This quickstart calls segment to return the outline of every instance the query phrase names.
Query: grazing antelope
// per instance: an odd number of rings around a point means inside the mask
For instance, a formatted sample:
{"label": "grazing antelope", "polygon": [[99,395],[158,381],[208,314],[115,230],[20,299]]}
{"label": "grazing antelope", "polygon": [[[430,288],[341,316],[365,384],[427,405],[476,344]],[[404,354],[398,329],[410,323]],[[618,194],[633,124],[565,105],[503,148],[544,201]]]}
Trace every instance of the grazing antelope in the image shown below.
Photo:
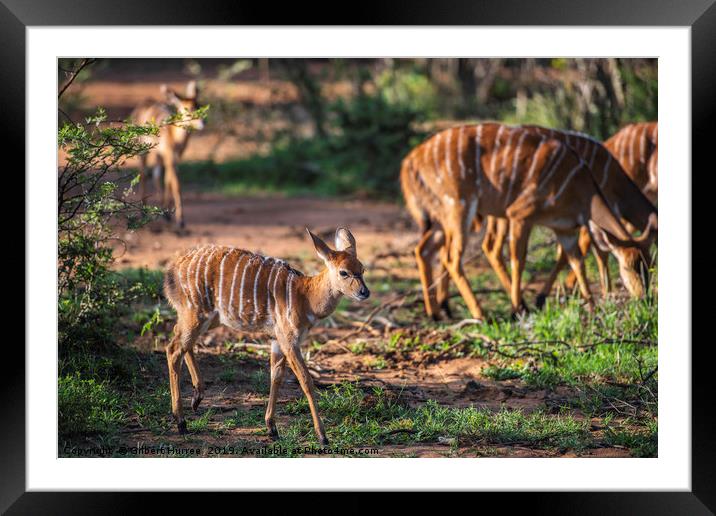
{"label": "grazing antelope", "polygon": [[[641,240],[646,251],[656,238],[657,210],[603,144],[585,134],[566,131],[559,131],[536,126],[527,125],[522,127],[537,134],[559,139],[566,144],[585,161],[611,209],[622,221],[628,229],[635,228],[647,234]],[[507,221],[503,219],[496,221],[488,218],[485,237],[483,241],[483,250],[501,282],[509,292],[509,281],[502,259],[502,248],[507,232]],[[648,268],[651,264],[651,256],[647,250],[645,259],[633,265],[644,269],[639,270],[641,281],[636,281],[631,275],[632,281],[624,285],[633,297],[640,297],[644,294],[643,287],[648,284]],[[542,307],[560,270],[566,265],[567,261],[562,249],[558,247],[557,261],[550,275],[541,288],[536,300],[537,308]],[[608,293],[611,287],[608,266],[608,252],[598,247],[593,247],[599,274],[600,282],[603,294]],[[578,244],[582,254],[586,254],[591,246],[591,239],[587,228],[583,227],[580,232]],[[620,262],[618,267],[630,269],[631,264]],[[577,279],[572,273],[571,280]]]}
{"label": "grazing antelope", "polygon": [[658,204],[658,122],[644,122],[630,124],[621,129],[606,141],[605,145],[619,162],[628,175],[654,204]]}
{"label": "grazing antelope", "polygon": [[156,191],[161,192],[160,179],[162,169],[164,173],[164,187],[162,197],[162,205],[165,210],[170,210],[170,196],[174,206],[176,221],[180,227],[184,227],[184,220],[179,180],[177,170],[177,165],[187,145],[192,130],[201,130],[204,126],[204,121],[191,115],[198,107],[197,99],[198,93],[196,82],[191,80],[187,85],[185,94],[181,96],[165,85],[160,86],[165,102],[147,102],[137,107],[130,116],[131,120],[138,124],[154,123],[159,124],[176,115],[181,115],[175,123],[160,126],[158,137],[147,137],[147,142],[156,144],[150,151],[140,156],[140,194],[143,200],[146,195],[146,177],[147,165],[152,166]]}
{"label": "grazing antelope", "polygon": [[286,365],[293,371],[308,401],[316,434],[322,446],[328,444],[323,425],[317,410],[312,379],[300,352],[300,343],[317,320],[329,316],[335,309],[342,295],[361,301],[368,298],[370,293],[363,279],[364,268],[357,256],[355,239],[348,229],[340,228],[335,232],[335,250],[331,250],[325,242],[308,230],[318,256],[326,266],[318,275],[307,277],[281,260],[262,256],[237,248],[212,245],[199,246],[180,256],[171,263],[166,271],[164,287],[166,297],[177,313],[174,335],[166,350],[168,364],[173,413],[180,433],[186,433],[186,424],[182,412],[180,385],[181,363],[184,357],[190,373],[193,386],[192,408],[195,412],[204,394],[204,385],[193,352],[194,341],[206,330],[223,324],[233,329],[262,332],[273,336],[270,358],[271,385],[265,420],[270,436],[277,440],[278,434],[274,420],[274,409]]}
{"label": "grazing antelope", "polygon": [[591,306],[592,296],[584,276],[583,257],[577,246],[579,227],[587,225],[597,245],[613,253],[621,264],[620,271],[626,285],[639,281],[639,262],[643,260],[642,241],[631,237],[607,203],[586,162],[563,141],[519,127],[509,127],[495,122],[471,126],[461,126],[439,132],[411,151],[402,162],[401,185],[408,210],[421,228],[422,236],[415,250],[428,315],[438,318],[438,301],[431,291],[433,280],[432,260],[438,254],[441,263],[457,286],[473,318],[483,318],[483,313],[464,274],[462,260],[470,230],[474,227],[476,217],[492,216],[509,220],[511,271],[510,291],[513,311],[518,311],[522,304],[520,283],[530,230],[535,223],[551,228],[555,233],[577,278],[582,295]]}

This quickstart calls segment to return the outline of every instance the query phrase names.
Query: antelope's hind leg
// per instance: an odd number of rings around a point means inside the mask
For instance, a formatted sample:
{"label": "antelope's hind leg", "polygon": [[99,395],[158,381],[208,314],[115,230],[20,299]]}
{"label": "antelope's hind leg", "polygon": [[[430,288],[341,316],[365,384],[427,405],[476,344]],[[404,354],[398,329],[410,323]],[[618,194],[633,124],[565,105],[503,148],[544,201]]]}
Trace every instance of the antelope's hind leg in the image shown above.
{"label": "antelope's hind leg", "polygon": [[466,231],[468,224],[472,225],[472,220],[465,221],[465,213],[459,213],[455,218],[455,222],[451,225],[445,228],[446,234],[446,244],[442,249],[440,254],[443,265],[448,271],[452,279],[459,291],[468,308],[472,317],[476,319],[484,319],[483,312],[472,290],[463,268],[463,257],[468,235]]}
{"label": "antelope's hind leg", "polygon": [[529,222],[512,220],[509,225],[510,237],[511,279],[511,289],[512,315],[515,319],[518,313],[524,313],[526,306],[523,301],[522,294],[521,278],[524,270],[528,243],[532,225]]}
{"label": "antelope's hind leg", "polygon": [[[192,343],[186,350],[184,357],[184,359],[190,374],[193,387],[193,392],[191,405],[193,412],[197,411],[200,404],[204,397],[205,385],[200,371],[197,364]],[[219,324],[218,315],[214,314],[205,324],[197,333],[197,338],[203,331],[204,327],[208,330],[217,327]]]}
{"label": "antelope's hind leg", "polygon": [[584,256],[578,246],[578,235],[568,232],[556,232],[558,240],[562,247],[570,266],[576,277],[580,292],[587,304],[588,309],[592,309],[594,305],[593,298],[586,278],[584,264]]}
{"label": "antelope's hind leg", "polygon": [[561,245],[557,244],[556,262],[550,274],[543,284],[536,298],[536,305],[538,309],[542,309],[546,303],[547,298],[548,298],[560,272],[567,263],[567,259]]}
{"label": "antelope's hind leg", "polygon": [[430,317],[437,320],[439,317],[439,309],[433,287],[433,268],[432,264],[434,260],[436,251],[433,241],[435,229],[428,229],[423,234],[414,251],[419,272],[423,295],[426,313]]}
{"label": "antelope's hind leg", "polygon": [[186,422],[184,421],[181,403],[181,391],[180,386],[182,358],[184,353],[182,349],[182,332],[180,324],[176,323],[174,330],[174,335],[166,349],[170,386],[172,410],[172,414],[177,424],[178,430],[180,434],[186,433]]}
{"label": "antelope's hind leg", "polygon": [[179,433],[183,434],[187,432],[186,422],[184,419],[181,398],[181,373],[182,359],[187,351],[192,348],[194,343],[200,332],[200,326],[198,318],[189,311],[178,313],[178,321],[174,328],[174,334],[165,351],[167,358],[170,383],[170,388],[172,403],[172,413],[177,425]]}
{"label": "antelope's hind leg", "polygon": [[442,311],[447,319],[452,319],[453,317],[449,304],[449,292],[450,276],[448,270],[443,267],[440,255],[446,245],[444,231],[438,229],[434,231],[428,248],[427,245],[424,254],[430,257],[430,262],[429,267],[432,267],[433,286],[436,290],[435,296],[438,309]]}

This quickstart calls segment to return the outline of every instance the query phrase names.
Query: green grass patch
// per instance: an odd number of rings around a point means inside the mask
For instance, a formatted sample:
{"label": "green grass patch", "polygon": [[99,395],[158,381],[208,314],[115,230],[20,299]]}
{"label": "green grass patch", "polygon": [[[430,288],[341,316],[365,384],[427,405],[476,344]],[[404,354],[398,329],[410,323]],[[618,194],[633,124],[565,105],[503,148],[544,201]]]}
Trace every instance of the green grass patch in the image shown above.
{"label": "green grass patch", "polygon": [[[593,445],[588,423],[577,420],[566,414],[553,415],[538,411],[530,413],[504,409],[496,412],[473,407],[463,408],[444,407],[431,400],[419,407],[410,407],[382,389],[375,388],[366,393],[358,384],[343,383],[320,393],[318,404],[333,446],[344,448],[416,443],[443,442],[510,444],[518,443],[539,448],[555,448],[581,450]],[[289,403],[285,410],[294,417],[288,428],[283,430],[281,444],[290,448],[307,441],[315,444],[307,403],[303,398]]]}
{"label": "green grass patch", "polygon": [[58,424],[62,435],[67,437],[80,435],[95,434],[110,434],[116,431],[124,420],[125,416],[122,405],[122,397],[106,382],[99,382],[93,378],[89,379],[82,378],[78,373],[71,375],[61,376],[58,381]]}
{"label": "green grass patch", "polygon": [[649,420],[645,427],[639,428],[627,427],[629,428],[615,428],[610,427],[606,430],[604,439],[605,443],[611,446],[621,446],[629,449],[633,457],[657,457],[658,453],[658,437],[657,424],[656,420]]}

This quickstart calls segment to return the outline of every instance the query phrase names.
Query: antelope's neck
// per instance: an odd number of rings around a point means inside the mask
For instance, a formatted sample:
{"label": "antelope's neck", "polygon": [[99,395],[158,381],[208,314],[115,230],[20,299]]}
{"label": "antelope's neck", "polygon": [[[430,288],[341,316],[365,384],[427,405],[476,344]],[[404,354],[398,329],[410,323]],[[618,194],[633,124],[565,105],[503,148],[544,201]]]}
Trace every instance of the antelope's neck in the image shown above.
{"label": "antelope's neck", "polygon": [[178,150],[180,155],[186,146],[189,140],[190,132],[186,129],[182,127],[175,125],[171,125],[170,129],[172,133],[172,138]]}
{"label": "antelope's neck", "polygon": [[311,315],[318,319],[327,317],[335,310],[340,300],[342,294],[332,288],[327,268],[325,270],[314,276],[300,278],[299,287],[298,285],[299,293],[304,297],[306,310],[310,313],[306,315]]}

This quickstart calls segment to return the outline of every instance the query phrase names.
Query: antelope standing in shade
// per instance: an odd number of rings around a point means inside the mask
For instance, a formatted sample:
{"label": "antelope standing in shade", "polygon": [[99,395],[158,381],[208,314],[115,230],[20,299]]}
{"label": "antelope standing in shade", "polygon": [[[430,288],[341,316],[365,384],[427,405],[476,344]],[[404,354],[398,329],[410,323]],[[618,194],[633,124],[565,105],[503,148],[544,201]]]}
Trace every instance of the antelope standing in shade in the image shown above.
{"label": "antelope standing in shade", "polygon": [[364,268],[357,256],[355,239],[349,230],[340,227],[335,234],[335,250],[331,250],[325,242],[308,230],[318,256],[326,266],[318,275],[307,277],[292,268],[284,261],[265,257],[238,248],[210,245],[197,247],[180,256],[169,265],[165,275],[165,295],[178,314],[174,335],[166,350],[168,364],[173,413],[180,433],[187,432],[181,404],[180,380],[182,357],[186,360],[193,386],[192,408],[195,412],[203,397],[204,386],[193,352],[194,341],[205,331],[222,324],[236,330],[263,332],[273,336],[270,358],[271,385],[265,420],[270,436],[277,440],[278,434],[274,420],[274,411],[279,388],[287,365],[292,369],[308,401],[316,434],[322,446],[328,444],[323,425],[317,410],[312,379],[300,352],[300,344],[315,322],[330,315],[343,295],[361,301],[367,299],[370,293],[363,279]]}
{"label": "antelope standing in shade", "polygon": [[411,151],[403,161],[401,172],[401,185],[408,210],[421,228],[422,236],[415,250],[428,315],[438,317],[438,302],[430,288],[433,283],[433,258],[438,254],[441,263],[457,286],[473,318],[483,318],[483,313],[464,274],[462,262],[468,236],[475,224],[476,216],[509,219],[511,270],[510,291],[513,311],[518,311],[522,304],[520,283],[530,230],[535,223],[551,228],[555,233],[577,278],[582,295],[591,306],[592,296],[584,276],[583,257],[577,246],[579,227],[588,225],[597,245],[613,253],[624,267],[619,270],[626,285],[640,283],[639,263],[643,258],[643,242],[632,238],[610,208],[584,160],[563,141],[522,128],[492,123],[448,129],[438,133]]}
{"label": "antelope standing in shade", "polygon": [[[627,229],[636,228],[646,235],[641,238],[643,248],[647,250],[656,237],[657,210],[604,145],[585,134],[549,129],[537,126],[522,126],[523,128],[538,134],[558,139],[566,144],[584,160],[613,212],[620,217]],[[488,217],[485,237],[483,241],[483,250],[504,287],[509,291],[509,280],[502,258],[502,248],[508,229],[506,219],[496,220]],[[634,264],[619,262],[619,269],[633,267],[645,267],[639,271],[643,281],[624,284],[632,296],[639,297],[643,295],[643,286],[648,283],[648,268],[651,264],[651,255],[646,251],[646,259]],[[536,300],[538,308],[543,306],[546,299],[559,272],[568,263],[564,254],[558,247],[557,261],[550,275],[541,288]],[[593,247],[599,274],[600,283],[603,294],[608,293],[611,287],[608,266],[608,252],[598,247]],[[578,244],[582,254],[586,254],[591,246],[591,239],[587,227],[582,227]],[[576,278],[572,272],[567,282],[572,285]]]}
{"label": "antelope standing in shade", "polygon": [[643,122],[626,125],[606,141],[605,145],[619,162],[627,174],[654,204],[658,204],[658,122]]}
{"label": "antelope standing in shade", "polygon": [[[191,115],[197,108],[198,89],[195,81],[190,81],[187,85],[185,95],[180,95],[165,85],[160,86],[165,102],[147,102],[137,107],[129,117],[133,122],[139,124],[153,123],[161,124],[171,117],[179,115],[179,119],[172,124],[160,125],[158,137],[146,137],[147,141],[156,144],[150,151],[140,156],[140,194],[142,199],[146,199],[146,178],[148,165],[152,167],[156,191],[162,193],[162,205],[165,210],[170,210],[173,201],[177,225],[184,227],[184,218],[177,167],[189,140],[191,131],[204,129],[204,121]],[[164,190],[160,185],[160,178],[162,170],[164,174]]]}

